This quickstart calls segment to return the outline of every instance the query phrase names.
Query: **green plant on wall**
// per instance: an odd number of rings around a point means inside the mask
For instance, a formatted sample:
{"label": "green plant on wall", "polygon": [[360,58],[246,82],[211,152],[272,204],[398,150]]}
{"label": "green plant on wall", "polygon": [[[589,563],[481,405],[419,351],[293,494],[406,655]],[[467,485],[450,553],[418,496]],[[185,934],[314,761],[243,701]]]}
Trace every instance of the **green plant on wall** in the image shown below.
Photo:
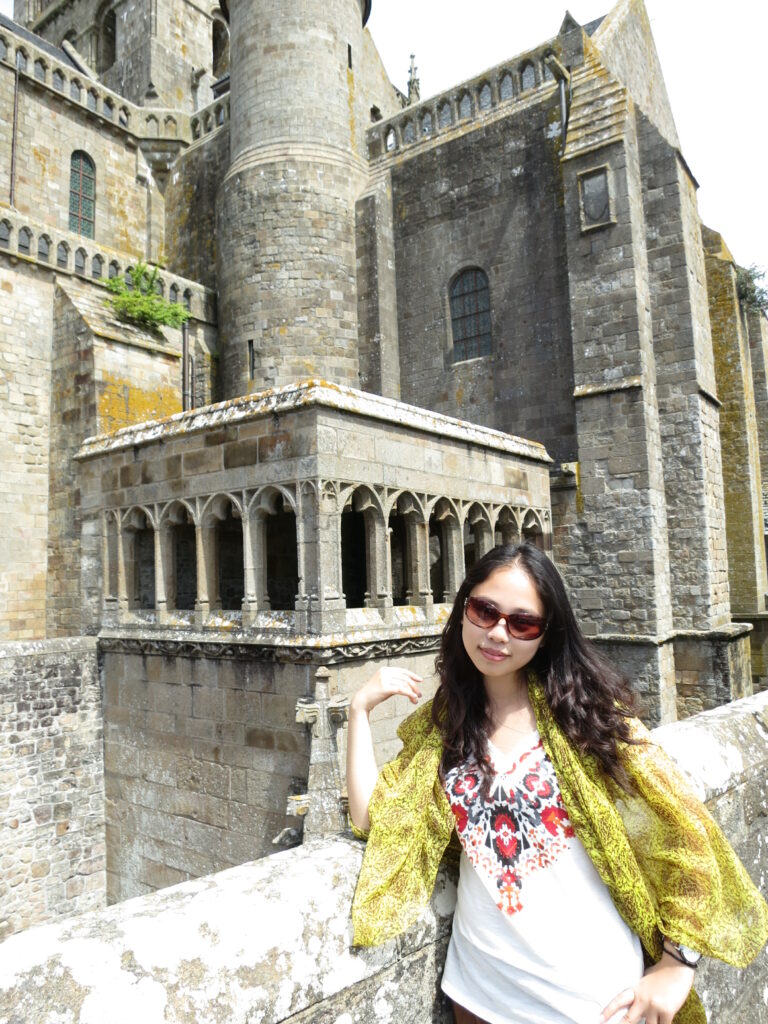
{"label": "green plant on wall", "polygon": [[768,313],[768,289],[761,284],[765,277],[765,272],[753,264],[747,268],[738,267],[736,273],[736,282],[738,298],[746,307]]}
{"label": "green plant on wall", "polygon": [[122,277],[111,278],[107,282],[107,288],[111,294],[106,300],[120,319],[146,327],[155,329],[162,325],[177,328],[181,327],[190,317],[190,313],[181,303],[171,302],[156,292],[159,271],[157,267],[150,270],[146,263],[138,262],[135,267],[128,271],[131,281],[131,285]]}

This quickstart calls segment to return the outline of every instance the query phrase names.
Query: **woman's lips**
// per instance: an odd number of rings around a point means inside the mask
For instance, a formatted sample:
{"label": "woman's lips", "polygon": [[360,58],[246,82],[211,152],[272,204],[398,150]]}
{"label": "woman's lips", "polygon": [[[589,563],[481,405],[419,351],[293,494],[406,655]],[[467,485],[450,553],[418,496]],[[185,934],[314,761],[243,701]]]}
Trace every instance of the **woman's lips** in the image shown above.
{"label": "woman's lips", "polygon": [[480,650],[484,657],[491,661],[498,662],[502,661],[509,656],[506,652],[480,647]]}

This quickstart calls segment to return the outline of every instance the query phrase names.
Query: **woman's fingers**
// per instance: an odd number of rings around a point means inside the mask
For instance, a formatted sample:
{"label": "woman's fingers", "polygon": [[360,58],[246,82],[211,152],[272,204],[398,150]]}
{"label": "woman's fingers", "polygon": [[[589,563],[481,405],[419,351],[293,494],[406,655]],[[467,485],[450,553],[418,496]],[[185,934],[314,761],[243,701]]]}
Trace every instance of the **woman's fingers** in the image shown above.
{"label": "woman's fingers", "polygon": [[369,712],[375,707],[389,698],[396,695],[402,695],[408,698],[414,704],[418,702],[422,695],[421,687],[422,677],[406,669],[394,667],[383,667],[376,672],[360,689],[353,698],[351,707]]}
{"label": "woman's fingers", "polygon": [[[600,1024],[611,1019],[617,1012],[623,1008],[631,1008],[635,1000],[635,993],[633,989],[626,989],[620,993],[603,1009],[600,1019]],[[628,1015],[624,1020],[633,1020]],[[639,1016],[636,1020],[641,1020]]]}

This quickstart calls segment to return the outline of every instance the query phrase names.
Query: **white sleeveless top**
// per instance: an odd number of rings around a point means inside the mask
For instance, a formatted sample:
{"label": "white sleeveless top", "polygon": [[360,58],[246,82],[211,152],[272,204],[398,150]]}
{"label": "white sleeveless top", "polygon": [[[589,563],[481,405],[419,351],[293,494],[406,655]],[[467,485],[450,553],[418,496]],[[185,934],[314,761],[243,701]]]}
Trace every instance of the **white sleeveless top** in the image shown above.
{"label": "white sleeveless top", "polygon": [[[441,988],[451,999],[491,1024],[597,1024],[603,1007],[622,991],[635,985],[644,971],[641,943],[616,911],[608,891],[570,825],[553,767],[536,733],[507,756],[489,743],[489,753],[496,774],[485,802],[479,797],[481,774],[469,763],[450,770],[444,783],[462,845],[458,899]],[[627,1010],[623,1009],[609,1023],[619,1022]]]}

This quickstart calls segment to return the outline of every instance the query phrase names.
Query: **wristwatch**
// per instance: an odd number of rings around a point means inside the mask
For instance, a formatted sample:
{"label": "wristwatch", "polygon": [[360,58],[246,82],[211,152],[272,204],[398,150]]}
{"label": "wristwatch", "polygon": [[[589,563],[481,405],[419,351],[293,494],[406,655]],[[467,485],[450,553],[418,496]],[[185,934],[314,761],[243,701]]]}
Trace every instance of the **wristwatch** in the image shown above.
{"label": "wristwatch", "polygon": [[702,954],[682,944],[677,943],[665,937],[664,942],[664,947],[665,951],[685,965],[695,970],[698,966],[702,958]]}

